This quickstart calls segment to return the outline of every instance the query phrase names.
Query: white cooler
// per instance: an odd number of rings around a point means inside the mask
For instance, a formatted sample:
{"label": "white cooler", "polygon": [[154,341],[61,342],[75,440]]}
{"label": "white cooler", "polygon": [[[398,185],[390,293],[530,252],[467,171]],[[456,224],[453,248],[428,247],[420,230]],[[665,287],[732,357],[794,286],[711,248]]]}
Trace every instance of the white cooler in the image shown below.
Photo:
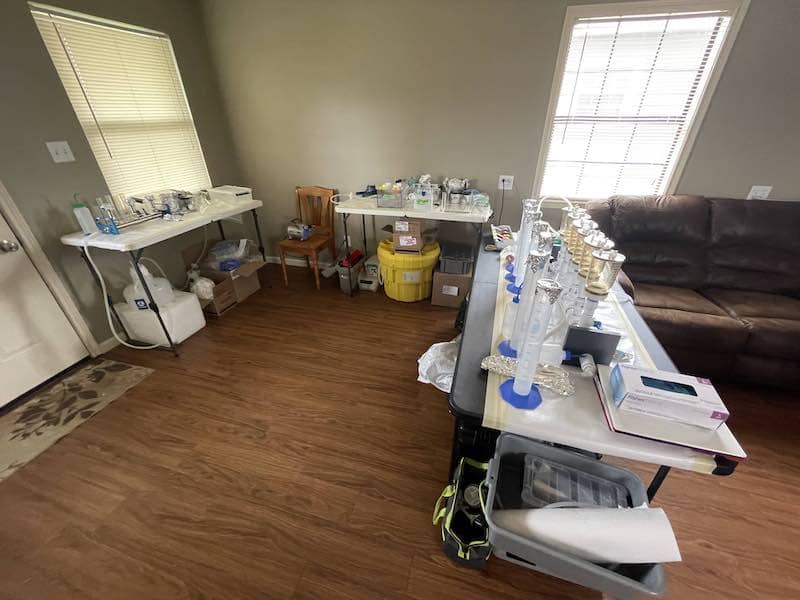
{"label": "white cooler", "polygon": [[[174,343],[180,343],[204,327],[206,323],[204,315],[197,296],[192,293],[174,291],[174,301],[165,306],[159,306],[160,313]],[[141,310],[132,308],[126,303],[120,303],[113,305],[130,337],[137,341],[169,347],[169,344],[154,312],[149,309]]]}

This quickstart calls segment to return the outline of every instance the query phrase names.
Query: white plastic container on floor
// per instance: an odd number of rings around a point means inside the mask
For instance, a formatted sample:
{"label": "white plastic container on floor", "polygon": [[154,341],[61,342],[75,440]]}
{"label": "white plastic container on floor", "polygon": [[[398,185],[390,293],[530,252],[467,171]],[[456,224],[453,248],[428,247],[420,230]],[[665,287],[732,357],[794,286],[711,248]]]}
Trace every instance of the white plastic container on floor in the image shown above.
{"label": "white plastic container on floor", "polygon": [[[140,263],[139,268],[157,305],[161,308],[173,302],[174,296],[173,288],[168,280],[162,277],[157,278],[153,276],[146,267]],[[147,295],[132,265],[129,270],[132,283],[125,287],[123,295],[130,308],[141,310],[148,310],[149,303]]]}
{"label": "white plastic container on floor", "polygon": [[[183,341],[204,327],[206,323],[205,318],[196,294],[174,291],[174,301],[165,306],[159,306],[160,312],[172,339],[176,344]],[[128,333],[134,340],[168,347],[169,344],[154,312],[148,309],[144,310],[133,308],[128,303],[119,303],[114,306]]]}

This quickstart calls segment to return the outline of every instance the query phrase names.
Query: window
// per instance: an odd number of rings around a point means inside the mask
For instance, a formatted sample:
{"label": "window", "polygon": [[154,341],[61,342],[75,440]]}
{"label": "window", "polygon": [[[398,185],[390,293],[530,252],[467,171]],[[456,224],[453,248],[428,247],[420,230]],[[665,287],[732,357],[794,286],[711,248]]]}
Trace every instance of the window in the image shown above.
{"label": "window", "polygon": [[688,152],[693,121],[697,120],[704,94],[710,95],[712,75],[722,67],[723,57],[733,40],[732,32],[743,16],[742,2],[707,0],[688,2],[661,1],[574,7],[568,9],[551,106],[537,175],[538,193],[579,198],[598,198],[618,194],[658,194],[671,191],[683,154]]}
{"label": "window", "polygon": [[32,14],[111,193],[140,193],[172,188],[196,191],[210,186],[210,180],[169,38],[164,34],[39,5],[31,4]]}

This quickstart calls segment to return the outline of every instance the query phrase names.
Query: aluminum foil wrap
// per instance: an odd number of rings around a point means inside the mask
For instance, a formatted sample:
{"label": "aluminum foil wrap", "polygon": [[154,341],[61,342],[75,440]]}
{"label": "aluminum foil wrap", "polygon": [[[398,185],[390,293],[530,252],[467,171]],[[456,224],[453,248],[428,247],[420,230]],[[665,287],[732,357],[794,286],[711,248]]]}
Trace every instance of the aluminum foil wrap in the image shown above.
{"label": "aluminum foil wrap", "polygon": [[[574,394],[574,387],[566,370],[557,366],[541,365],[533,378],[534,383],[551,391],[561,396],[569,396]],[[503,356],[498,354],[492,354],[481,360],[481,368],[504,377],[514,377],[517,367],[517,359]]]}

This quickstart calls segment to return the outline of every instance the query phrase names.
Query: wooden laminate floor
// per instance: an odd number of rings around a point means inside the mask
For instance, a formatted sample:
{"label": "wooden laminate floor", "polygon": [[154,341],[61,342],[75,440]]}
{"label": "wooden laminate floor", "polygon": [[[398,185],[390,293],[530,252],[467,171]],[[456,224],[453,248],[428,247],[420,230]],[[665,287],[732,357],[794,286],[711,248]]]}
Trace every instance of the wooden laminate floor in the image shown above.
{"label": "wooden laminate floor", "polygon": [[[331,286],[317,293],[303,269],[290,272],[291,288],[266,289],[186,342],[178,359],[165,352],[113,351],[111,357],[156,368],[149,378],[0,485],[0,599],[322,598],[547,599],[600,598],[597,593],[493,559],[483,574],[454,566],[440,552],[438,532],[430,521],[433,504],[446,481],[452,424],[444,394],[416,382],[416,359],[432,342],[450,339],[455,311],[422,304],[404,305],[367,292],[349,300]],[[733,413],[731,424],[752,458],[730,478],[672,472],[655,503],[667,510],[679,540],[685,562],[667,567],[669,599],[800,598],[800,426],[800,404],[788,393],[724,386],[722,392]],[[654,468],[632,464],[648,480]]]}

